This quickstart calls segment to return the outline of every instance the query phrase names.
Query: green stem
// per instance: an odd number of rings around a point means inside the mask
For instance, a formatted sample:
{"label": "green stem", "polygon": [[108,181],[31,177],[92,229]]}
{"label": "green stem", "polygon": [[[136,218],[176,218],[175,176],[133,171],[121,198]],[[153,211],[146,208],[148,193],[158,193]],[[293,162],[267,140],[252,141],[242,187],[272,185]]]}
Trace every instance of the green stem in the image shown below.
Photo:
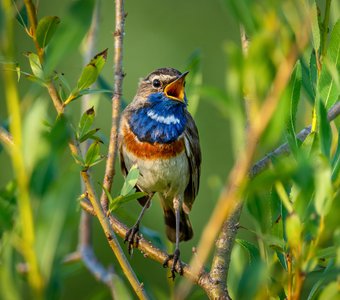
{"label": "green stem", "polygon": [[[28,184],[29,182],[25,166],[22,147],[22,140],[20,102],[15,73],[10,70],[9,66],[3,68],[3,75],[8,112],[11,120],[10,129],[13,138],[13,142],[10,153],[14,172],[16,177],[18,186],[18,203],[19,217],[21,224],[21,232],[22,238],[21,251],[29,267],[28,278],[29,283],[34,292],[35,299],[43,299],[44,281],[39,269],[36,253],[34,248],[35,244],[35,237],[34,220]],[[13,31],[13,7],[10,0],[2,0],[2,6],[6,16],[5,29],[7,41],[4,46],[3,52],[6,57],[13,57],[14,50],[13,43],[14,32]]]}

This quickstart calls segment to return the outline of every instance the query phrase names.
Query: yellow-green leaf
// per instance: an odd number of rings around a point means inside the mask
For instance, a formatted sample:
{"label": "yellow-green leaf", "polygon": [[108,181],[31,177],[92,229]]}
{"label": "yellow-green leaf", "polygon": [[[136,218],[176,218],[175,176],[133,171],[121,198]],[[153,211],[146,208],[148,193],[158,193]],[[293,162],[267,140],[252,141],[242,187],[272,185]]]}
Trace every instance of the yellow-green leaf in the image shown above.
{"label": "yellow-green leaf", "polygon": [[51,39],[56,30],[58,25],[60,21],[59,17],[55,16],[46,16],[39,21],[36,32],[36,39],[38,43],[41,48],[45,48]]}
{"label": "yellow-green leaf", "polygon": [[96,55],[90,62],[90,63],[85,66],[79,79],[77,84],[77,88],[78,92],[87,88],[91,86],[97,79],[106,61],[107,55],[107,49],[102,52]]}

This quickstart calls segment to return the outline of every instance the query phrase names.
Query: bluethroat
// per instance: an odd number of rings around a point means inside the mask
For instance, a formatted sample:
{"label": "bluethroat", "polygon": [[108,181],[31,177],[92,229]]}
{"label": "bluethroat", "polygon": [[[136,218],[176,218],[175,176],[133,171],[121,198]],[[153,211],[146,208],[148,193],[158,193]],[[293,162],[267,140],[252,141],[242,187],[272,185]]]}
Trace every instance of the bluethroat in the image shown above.
{"label": "bluethroat", "polygon": [[198,192],[199,188],[201,157],[198,132],[194,121],[187,109],[187,100],[185,92],[185,78],[188,72],[182,73],[172,68],[159,68],[140,81],[136,96],[123,112],[120,125],[119,140],[120,161],[122,171],[125,176],[133,165],[137,164],[140,174],[136,186],[137,190],[144,192],[148,195],[138,200],[143,207],[135,225],[128,232],[125,239],[128,243],[129,254],[134,247],[138,247],[138,237],[139,225],[146,210],[150,205],[152,196],[157,192],[163,207],[167,238],[175,244],[175,252],[164,261],[164,267],[168,264],[169,260],[173,258],[173,265],[171,271],[171,275],[174,280],[177,264],[179,273],[182,274],[183,270],[180,258],[179,242],[190,240],[193,235],[192,227],[188,216]]}

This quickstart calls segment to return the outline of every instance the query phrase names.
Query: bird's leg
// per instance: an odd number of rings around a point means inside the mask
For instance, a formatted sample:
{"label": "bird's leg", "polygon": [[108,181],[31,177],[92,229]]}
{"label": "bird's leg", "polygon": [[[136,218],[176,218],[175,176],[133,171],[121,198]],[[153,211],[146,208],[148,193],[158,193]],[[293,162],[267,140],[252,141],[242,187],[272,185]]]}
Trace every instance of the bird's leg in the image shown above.
{"label": "bird's leg", "polygon": [[151,194],[143,207],[141,212],[134,226],[129,229],[125,237],[124,242],[128,242],[128,252],[131,256],[132,255],[134,246],[136,249],[138,246],[139,238],[138,234],[139,232],[139,228],[141,220],[145,212],[150,205],[150,201],[151,201],[152,196]]}
{"label": "bird's leg", "polygon": [[163,264],[164,267],[168,265],[169,260],[173,259],[173,264],[171,268],[171,277],[169,278],[175,279],[176,266],[178,263],[178,268],[180,276],[181,275],[183,275],[183,267],[180,258],[179,240],[180,228],[180,202],[178,197],[175,197],[173,201],[173,206],[175,211],[176,229],[176,235],[175,250],[173,254],[169,255],[166,259]]}

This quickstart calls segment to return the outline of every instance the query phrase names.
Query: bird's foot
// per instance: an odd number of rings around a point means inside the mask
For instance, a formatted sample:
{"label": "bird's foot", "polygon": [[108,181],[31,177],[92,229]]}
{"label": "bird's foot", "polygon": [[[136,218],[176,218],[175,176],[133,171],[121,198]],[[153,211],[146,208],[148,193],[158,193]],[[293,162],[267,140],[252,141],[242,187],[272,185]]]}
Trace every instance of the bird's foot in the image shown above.
{"label": "bird's foot", "polygon": [[132,228],[130,228],[125,237],[124,242],[124,243],[128,242],[128,251],[129,255],[132,255],[133,251],[133,248],[137,248],[138,247],[139,239],[140,238],[138,232],[139,234],[139,224],[135,224]]}
{"label": "bird's foot", "polygon": [[171,275],[169,278],[175,279],[175,273],[177,272],[176,267],[178,264],[178,273],[181,275],[183,275],[183,267],[182,263],[180,259],[180,250],[178,249],[176,249],[174,253],[175,254],[168,255],[166,259],[163,264],[163,267],[168,267],[168,262],[173,259],[173,263],[171,269]]}

